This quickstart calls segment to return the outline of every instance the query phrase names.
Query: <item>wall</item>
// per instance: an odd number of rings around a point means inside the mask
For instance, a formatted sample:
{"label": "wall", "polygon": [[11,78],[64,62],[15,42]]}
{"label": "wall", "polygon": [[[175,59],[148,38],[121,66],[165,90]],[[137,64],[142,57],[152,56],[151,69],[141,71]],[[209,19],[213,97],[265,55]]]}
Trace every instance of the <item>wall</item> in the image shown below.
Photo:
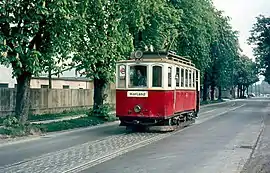
{"label": "wall", "polygon": [[[63,89],[63,85],[68,85],[70,89],[89,89],[93,88],[93,86],[92,82],[84,80],[71,80],[57,79],[53,79],[52,82],[52,88],[55,89]],[[46,79],[40,78],[32,78],[31,80],[30,87],[33,88],[41,88],[41,85],[49,85],[49,80],[45,78]]]}
{"label": "wall", "polygon": [[[31,104],[31,112],[35,114],[63,112],[65,110],[70,110],[80,108],[92,107],[93,103],[93,89],[31,89],[31,96],[30,100]],[[0,88],[0,116],[4,116],[14,114],[15,106],[16,92],[14,88]],[[108,95],[106,103],[111,103],[114,107],[115,103],[115,87],[113,83],[112,85],[107,88],[106,93]]]}

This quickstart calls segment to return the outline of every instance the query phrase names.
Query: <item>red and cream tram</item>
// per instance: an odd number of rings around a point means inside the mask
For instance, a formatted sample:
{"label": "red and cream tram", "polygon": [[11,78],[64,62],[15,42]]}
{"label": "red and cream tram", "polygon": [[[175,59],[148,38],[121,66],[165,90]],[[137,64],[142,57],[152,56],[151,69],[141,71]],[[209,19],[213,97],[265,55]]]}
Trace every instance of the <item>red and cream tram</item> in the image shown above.
{"label": "red and cream tram", "polygon": [[185,58],[179,56],[172,52],[147,52],[137,51],[132,53],[130,59],[117,62],[117,68],[116,72],[117,76],[116,85],[116,115],[120,120],[120,126],[127,126],[127,127],[136,125],[145,126],[177,126],[183,124],[187,125],[194,122],[199,110],[200,75],[199,71],[191,61]]}

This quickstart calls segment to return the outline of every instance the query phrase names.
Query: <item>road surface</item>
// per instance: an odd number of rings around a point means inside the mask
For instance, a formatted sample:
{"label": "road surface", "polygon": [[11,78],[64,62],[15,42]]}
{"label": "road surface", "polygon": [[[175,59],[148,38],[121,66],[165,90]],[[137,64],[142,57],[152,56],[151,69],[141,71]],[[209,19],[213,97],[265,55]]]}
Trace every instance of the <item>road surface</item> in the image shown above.
{"label": "road surface", "polygon": [[98,127],[72,131],[73,132],[55,133],[39,138],[7,145],[3,144],[0,145],[0,172],[24,172],[31,173],[46,172],[50,173],[57,172],[61,173],[68,172],[114,173],[152,173],[150,172],[161,173],[167,172],[176,173],[197,173],[239,172],[249,157],[260,133],[261,133],[263,119],[269,110],[270,100],[264,99],[253,99],[249,100],[234,101],[223,104],[201,108],[199,118],[195,124],[182,130],[170,133],[126,133],[124,128],[119,127],[117,123],[113,123],[107,126]]}

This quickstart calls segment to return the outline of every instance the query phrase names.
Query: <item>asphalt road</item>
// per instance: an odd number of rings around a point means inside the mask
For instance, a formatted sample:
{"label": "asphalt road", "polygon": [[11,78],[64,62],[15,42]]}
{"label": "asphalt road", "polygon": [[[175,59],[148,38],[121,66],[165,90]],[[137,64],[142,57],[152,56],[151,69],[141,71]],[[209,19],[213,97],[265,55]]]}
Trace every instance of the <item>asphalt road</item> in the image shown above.
{"label": "asphalt road", "polygon": [[270,100],[264,99],[252,99],[226,103],[213,106],[203,107],[200,112],[198,121],[193,125],[180,131],[169,133],[125,133],[125,129],[120,127],[115,123],[106,126],[77,130],[70,132],[50,134],[40,138],[36,138],[28,141],[5,145],[0,145],[0,172],[58,172],[62,172],[120,173],[145,172],[149,173],[153,172],[158,173],[171,172],[175,173],[182,172],[195,173],[197,172],[202,173],[233,172],[233,170],[240,170],[248,158],[257,139],[261,130],[262,118],[267,113]]}

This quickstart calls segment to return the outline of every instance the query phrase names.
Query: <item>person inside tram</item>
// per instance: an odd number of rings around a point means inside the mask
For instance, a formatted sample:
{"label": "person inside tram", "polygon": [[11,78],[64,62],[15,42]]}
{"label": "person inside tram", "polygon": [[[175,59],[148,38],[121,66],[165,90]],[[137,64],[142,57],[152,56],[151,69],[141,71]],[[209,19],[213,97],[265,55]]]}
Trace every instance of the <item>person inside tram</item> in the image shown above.
{"label": "person inside tram", "polygon": [[135,75],[134,81],[134,85],[137,86],[146,86],[146,79],[142,74],[140,70],[137,70],[136,77]]}

